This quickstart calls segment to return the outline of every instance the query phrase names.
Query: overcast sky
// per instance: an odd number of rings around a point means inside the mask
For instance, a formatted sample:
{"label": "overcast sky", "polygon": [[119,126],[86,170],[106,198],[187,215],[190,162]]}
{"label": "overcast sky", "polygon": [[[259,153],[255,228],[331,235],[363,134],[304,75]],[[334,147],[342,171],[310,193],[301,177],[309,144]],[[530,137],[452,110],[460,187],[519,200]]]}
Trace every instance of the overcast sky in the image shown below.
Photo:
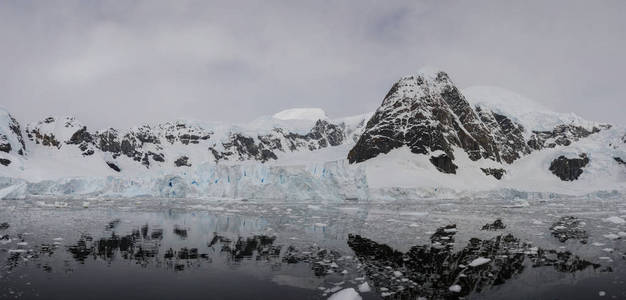
{"label": "overcast sky", "polygon": [[190,118],[211,121],[243,122],[290,107],[322,107],[332,118],[375,110],[394,81],[425,66],[441,67],[462,88],[474,85],[494,85],[506,88],[536,100],[557,111],[574,112],[588,119],[626,125],[626,14],[626,1],[369,1],[365,0],[261,1],[38,1],[0,1],[0,104],[23,121],[34,121],[49,115],[73,115],[91,127],[123,127],[146,122]]}

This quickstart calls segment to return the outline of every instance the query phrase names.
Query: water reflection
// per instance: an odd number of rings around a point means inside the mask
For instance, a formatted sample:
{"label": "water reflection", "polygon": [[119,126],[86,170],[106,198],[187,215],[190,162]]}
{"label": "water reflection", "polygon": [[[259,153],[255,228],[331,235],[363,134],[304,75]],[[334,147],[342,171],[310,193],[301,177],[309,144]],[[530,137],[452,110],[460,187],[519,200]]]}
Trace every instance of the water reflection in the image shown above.
{"label": "water reflection", "polygon": [[493,238],[484,240],[472,238],[466,246],[459,251],[454,251],[452,246],[456,232],[456,224],[439,228],[431,237],[431,246],[421,245],[415,246],[405,253],[397,251],[385,244],[380,244],[359,235],[349,235],[348,243],[364,266],[367,275],[381,291],[383,295],[403,299],[421,296],[430,299],[454,299],[483,291],[493,286],[501,285],[515,278],[529,268],[551,267],[558,272],[573,273],[589,268],[597,269],[601,266],[584,260],[567,251],[545,250],[521,241],[510,234],[500,235]]}
{"label": "water reflection", "polygon": [[[67,242],[42,242],[22,234],[6,233],[0,238],[12,241],[12,252],[6,254],[6,269],[11,271],[34,265],[50,278],[59,278],[62,271],[91,269],[93,273],[102,272],[99,266],[107,266],[106,270],[115,274],[138,270],[148,271],[152,279],[203,273],[219,274],[225,270],[241,270],[234,278],[234,282],[252,273],[270,274],[271,282],[300,287],[306,287],[320,297],[326,297],[342,288],[359,286],[367,281],[374,291],[363,295],[402,299],[420,296],[432,299],[453,299],[475,295],[489,289],[514,281],[523,274],[537,274],[548,269],[560,273],[574,273],[584,270],[609,271],[609,269],[587,261],[569,252],[538,248],[510,234],[502,234],[510,220],[476,224],[475,230],[493,237],[489,238],[473,238],[459,250],[458,240],[466,240],[456,233],[469,227],[459,228],[453,224],[438,228],[430,237],[430,243],[414,246],[403,252],[389,245],[375,242],[376,236],[356,230],[380,214],[388,224],[399,224],[398,221],[376,211],[371,215],[367,209],[342,209],[353,215],[354,219],[310,208],[288,208],[276,213],[276,219],[271,219],[273,207],[258,217],[233,214],[204,214],[169,210],[164,213],[133,215],[114,214],[99,222],[96,228],[80,229],[82,234],[66,238]],[[587,239],[586,232],[581,231],[581,223],[574,219],[561,219],[550,228],[557,238]],[[299,278],[289,271],[289,266],[299,266]],[[203,282],[193,276],[189,281],[202,286]],[[320,245],[316,244],[317,239],[332,242]],[[17,243],[27,241],[31,244],[14,247]],[[69,226],[56,232],[70,232]],[[424,231],[433,227],[415,229]]]}

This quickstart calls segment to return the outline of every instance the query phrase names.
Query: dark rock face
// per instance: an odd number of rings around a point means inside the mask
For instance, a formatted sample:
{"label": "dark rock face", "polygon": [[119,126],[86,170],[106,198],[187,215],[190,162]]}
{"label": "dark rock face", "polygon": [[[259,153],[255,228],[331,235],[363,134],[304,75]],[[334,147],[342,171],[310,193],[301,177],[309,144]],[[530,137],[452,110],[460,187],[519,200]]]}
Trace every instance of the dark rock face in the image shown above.
{"label": "dark rock face", "polygon": [[108,166],[112,169],[117,172],[120,172],[121,170],[115,163],[111,162],[106,162]]}
{"label": "dark rock face", "polygon": [[286,137],[289,141],[290,145],[290,149],[298,149],[304,144],[308,142],[308,150],[315,150],[331,146],[337,146],[343,143],[345,138],[345,134],[343,128],[338,125],[332,124],[324,120],[318,120],[314,126],[308,134],[303,135],[292,133],[287,134]]}
{"label": "dark rock face", "polygon": [[[440,150],[446,153],[450,160],[455,160],[451,147],[458,147],[464,150],[471,160],[487,159],[510,164],[533,151],[555,147],[559,145],[566,146],[590,135],[612,127],[606,123],[589,128],[581,125],[569,124],[558,125],[552,131],[533,131],[529,139],[525,133],[527,129],[514,121],[510,117],[480,106],[471,107],[459,91],[444,72],[429,75],[424,74],[406,77],[395,83],[385,97],[384,101],[367,123],[364,131],[348,155],[349,163],[359,163],[397,148],[406,146],[415,154],[427,154]],[[504,169],[482,169],[487,174],[500,180],[505,173]],[[445,172],[454,173],[449,169],[439,168]]]}
{"label": "dark rock face", "polygon": [[10,227],[9,223],[5,222],[1,223],[0,224],[0,230],[5,230],[9,228]]}
{"label": "dark rock face", "polygon": [[584,228],[584,222],[577,218],[572,216],[566,216],[562,217],[550,227],[550,231],[555,238],[559,239],[560,242],[564,242],[570,239],[578,240],[583,244],[587,244],[588,235]]}
{"label": "dark rock face", "polygon": [[57,139],[53,133],[47,133],[42,131],[40,127],[43,124],[49,124],[57,121],[52,117],[48,117],[42,121],[32,128],[27,126],[26,131],[27,136],[30,140],[35,142],[36,144],[40,144],[45,146],[49,146],[53,147],[60,148],[61,144]]}
{"label": "dark rock face", "polygon": [[4,152],[9,153],[13,150],[14,146],[17,146],[16,152],[20,155],[25,155],[26,148],[22,134],[20,125],[16,119],[9,114],[8,116],[9,120],[8,128],[11,131],[7,133],[14,136],[17,139],[18,145],[11,146],[10,140],[8,136],[4,134],[0,134],[0,151]]}
{"label": "dark rock face", "polygon": [[472,160],[487,158],[500,161],[500,157],[494,140],[488,130],[460,92],[453,84],[446,73],[440,72],[431,78],[425,75],[406,77],[395,83],[385,98],[381,106],[369,121],[364,132],[353,149],[349,153],[348,158],[351,163],[361,162],[400,147],[407,146],[413,153],[424,154],[438,150],[443,151],[453,160],[452,146],[457,146],[464,149]]}
{"label": "dark rock face", "polygon": [[6,166],[7,166],[12,162],[8,159],[6,159],[0,158],[0,164]]}
{"label": "dark rock face", "polygon": [[[553,131],[533,131],[533,134],[527,143],[529,147],[535,150],[540,150],[544,148],[553,148],[557,146],[567,146],[576,141],[595,133],[600,132],[600,128],[594,127],[590,130],[588,130],[581,126],[563,124],[558,126]],[[604,128],[610,128],[610,125],[603,125]]]}
{"label": "dark rock face", "polygon": [[191,165],[188,160],[190,159],[186,156],[182,156],[178,158],[174,163],[177,167],[185,166],[190,167]]}
{"label": "dark rock face", "polygon": [[499,180],[503,177],[506,172],[504,169],[494,168],[481,168],[482,172],[489,176],[492,176]]}
{"label": "dark rock face", "polygon": [[4,134],[0,134],[0,151],[8,153],[11,152],[12,146],[11,148],[11,143],[9,142],[9,138],[5,135]]}
{"label": "dark rock face", "polygon": [[483,123],[487,126],[493,134],[498,150],[503,161],[509,164],[524,155],[530,154],[531,150],[524,139],[523,133],[525,129],[523,126],[514,122],[506,116],[482,109],[478,105],[475,109]]}
{"label": "dark rock face", "polygon": [[121,153],[121,145],[118,138],[118,133],[116,129],[111,128],[101,132],[97,132],[94,141],[99,149],[104,152]]}
{"label": "dark rock face", "polygon": [[258,160],[264,162],[270,159],[277,159],[276,154],[270,149],[262,141],[257,143],[254,138],[248,137],[241,134],[233,134],[229,142],[224,142],[223,145],[225,150],[221,153],[219,158],[216,156],[216,160],[222,158],[226,159],[233,156],[237,157],[241,160],[252,159]]}
{"label": "dark rock face", "polygon": [[583,173],[583,169],[590,161],[586,154],[581,154],[579,158],[574,158],[570,159],[565,157],[566,156],[561,156],[554,160],[552,162],[549,169],[554,175],[558,176],[561,180],[566,181],[572,181],[577,179]]}
{"label": "dark rock face", "polygon": [[224,150],[220,151],[213,147],[209,147],[216,160],[245,160],[252,159],[264,162],[273,159],[277,159],[276,152],[308,150],[312,151],[328,147],[341,145],[345,140],[345,133],[342,124],[338,125],[330,123],[324,120],[318,120],[310,131],[306,134],[302,134],[287,132],[280,128],[273,129],[271,133],[263,135],[259,135],[255,138],[238,133],[231,134],[228,141],[222,142]]}
{"label": "dark rock face", "polygon": [[[414,246],[405,253],[400,252],[384,244],[380,244],[358,235],[349,235],[348,245],[352,248],[362,264],[367,276],[374,282],[374,286],[388,296],[399,299],[414,299],[418,297],[424,297],[428,299],[455,299],[462,298],[505,283],[530,268],[552,267],[559,272],[573,273],[591,267],[595,269],[601,266],[584,260],[566,251],[548,250],[534,247],[530,244],[523,242],[511,235],[502,235],[486,240],[472,238],[466,246],[458,252],[454,252],[452,245],[456,227],[452,225],[440,229],[431,238],[432,246]],[[484,258],[482,263],[472,264],[477,258]],[[460,287],[459,291],[451,289],[454,284]]]}
{"label": "dark rock face", "polygon": [[506,226],[501,219],[498,219],[493,222],[494,223],[486,224],[480,229],[483,230],[490,231],[501,230],[506,228]]}
{"label": "dark rock face", "polygon": [[614,160],[620,164],[626,166],[626,160],[625,162],[622,158],[618,157],[614,157]]}
{"label": "dark rock face", "polygon": [[0,151],[4,152],[9,153],[12,149],[11,143],[8,141],[8,137],[6,135],[2,134],[0,134]]}
{"label": "dark rock face", "polygon": [[458,168],[453,162],[451,158],[446,154],[442,154],[438,156],[431,156],[430,161],[440,172],[450,174],[456,174],[456,169]]}
{"label": "dark rock face", "polygon": [[70,140],[65,143],[67,144],[74,145],[78,145],[79,149],[84,152],[82,152],[82,156],[88,156],[94,154],[93,143],[94,140],[92,135],[87,131],[87,127],[83,126],[80,130],[76,131],[71,137]]}

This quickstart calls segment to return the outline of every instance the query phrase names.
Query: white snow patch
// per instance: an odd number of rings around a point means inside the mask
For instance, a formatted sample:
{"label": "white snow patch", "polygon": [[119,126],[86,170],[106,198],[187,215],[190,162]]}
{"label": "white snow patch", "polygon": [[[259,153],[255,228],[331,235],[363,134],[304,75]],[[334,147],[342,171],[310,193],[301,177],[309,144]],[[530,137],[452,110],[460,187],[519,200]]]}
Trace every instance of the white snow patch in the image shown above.
{"label": "white snow patch", "polygon": [[347,288],[337,292],[329,297],[328,300],[361,300],[362,298],[354,288]]}
{"label": "white snow patch", "polygon": [[306,120],[315,121],[321,119],[323,120],[328,118],[324,110],[317,108],[294,108],[292,109],[287,109],[279,112],[273,115],[273,118],[281,120]]}
{"label": "white snow patch", "polygon": [[358,285],[358,288],[359,292],[363,293],[370,292],[371,290],[371,288],[368,282],[361,283],[363,284]]}
{"label": "white snow patch", "polygon": [[453,285],[449,287],[449,291],[457,293],[461,292],[462,288],[460,285]]}
{"label": "white snow patch", "polygon": [[602,220],[605,222],[609,222],[615,224],[626,224],[626,220],[623,219],[623,218],[616,216],[612,216],[614,217],[610,217]]}
{"label": "white snow patch", "polygon": [[491,259],[485,258],[483,257],[479,257],[475,259],[468,265],[471,267],[476,267],[487,263],[491,261]]}

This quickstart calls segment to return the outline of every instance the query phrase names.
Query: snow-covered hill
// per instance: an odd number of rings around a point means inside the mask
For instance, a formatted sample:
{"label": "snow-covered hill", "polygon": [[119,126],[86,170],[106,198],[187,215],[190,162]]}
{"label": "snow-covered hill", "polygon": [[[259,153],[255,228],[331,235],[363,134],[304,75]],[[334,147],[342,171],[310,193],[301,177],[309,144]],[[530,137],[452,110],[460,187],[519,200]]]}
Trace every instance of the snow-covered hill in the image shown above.
{"label": "snow-covered hill", "polygon": [[434,71],[405,77],[395,83],[376,112],[336,119],[329,118],[323,110],[308,108],[284,110],[272,116],[261,117],[247,124],[223,124],[186,120],[144,125],[125,130],[111,128],[94,131],[73,117],[47,117],[41,121],[22,125],[5,110],[0,108],[0,198],[19,198],[35,196],[256,198],[260,199],[329,200],[361,199],[374,200],[490,194],[525,196],[619,192],[626,191],[626,128],[584,120],[573,114],[551,112],[533,101],[500,88],[474,87],[460,91],[445,72]]}

